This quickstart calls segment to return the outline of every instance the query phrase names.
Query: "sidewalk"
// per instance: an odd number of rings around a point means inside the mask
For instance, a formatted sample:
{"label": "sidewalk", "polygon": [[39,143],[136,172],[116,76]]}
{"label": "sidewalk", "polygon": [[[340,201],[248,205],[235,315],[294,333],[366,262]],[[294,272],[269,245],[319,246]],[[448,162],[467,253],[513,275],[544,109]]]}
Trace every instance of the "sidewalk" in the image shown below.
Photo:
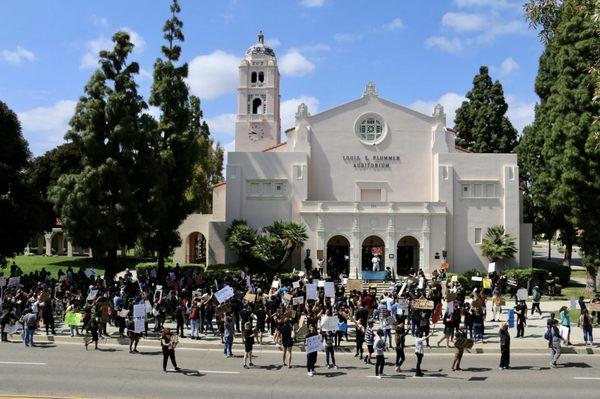
{"label": "sidewalk", "polygon": [[[511,353],[544,353],[548,351],[547,342],[543,337],[546,330],[546,322],[551,312],[555,312],[563,305],[569,305],[569,301],[550,301],[541,303],[542,317],[537,314],[532,317],[529,313],[524,338],[515,338],[516,332],[515,328],[510,329],[511,338]],[[503,322],[507,320],[508,306],[503,309],[501,322],[486,321],[485,326],[484,343],[476,342],[470,353],[500,353],[498,331]],[[58,342],[83,343],[83,336],[71,337],[69,329],[62,325],[62,321],[57,320],[56,336],[46,336],[43,327],[37,330],[34,340],[40,344]],[[576,345],[563,348],[563,353],[571,353],[595,355],[600,355],[600,347],[586,347],[583,342],[582,330],[576,326],[578,320],[571,320],[571,341]],[[201,340],[192,340],[187,337],[190,331],[186,328],[186,338],[180,338],[180,347],[203,349],[222,349],[221,337],[210,334],[201,336]],[[431,348],[426,349],[431,353],[453,353],[453,347],[446,348],[443,342],[439,348],[436,344],[443,336],[443,325],[439,322],[431,329],[434,333],[430,340]],[[348,334],[350,341],[342,341],[340,347],[336,347],[336,352],[355,354],[355,330],[354,325],[350,324]],[[263,336],[263,345],[254,344],[254,352],[269,351],[279,351],[279,346],[273,342],[272,338],[268,333]],[[140,340],[139,348],[160,348],[159,334],[149,331],[148,337]],[[118,338],[118,328],[109,325],[108,330],[111,335],[105,343],[124,345],[129,345],[129,338]],[[243,351],[243,344],[239,333],[234,340],[234,349]],[[414,338],[409,334],[406,338],[406,345],[409,352],[414,346]],[[8,337],[13,342],[21,342],[20,336],[15,334]],[[304,351],[303,342],[299,342],[295,345],[300,351]],[[175,323],[165,323],[165,327],[175,330]],[[600,340],[600,329],[596,326],[595,333]],[[149,330],[153,328],[154,323],[149,322]],[[488,301],[487,308],[491,310],[491,302]],[[491,313],[486,318],[491,319]],[[100,345],[105,342],[101,340]]]}

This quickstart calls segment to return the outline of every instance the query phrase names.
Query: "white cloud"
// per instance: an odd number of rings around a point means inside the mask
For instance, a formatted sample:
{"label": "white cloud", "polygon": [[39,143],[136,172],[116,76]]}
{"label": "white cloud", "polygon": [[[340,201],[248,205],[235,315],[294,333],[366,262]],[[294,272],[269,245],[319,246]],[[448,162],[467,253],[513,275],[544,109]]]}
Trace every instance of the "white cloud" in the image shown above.
{"label": "white cloud", "polygon": [[212,135],[220,135],[235,136],[235,130],[236,114],[229,113],[227,114],[220,114],[213,118],[207,118],[206,121],[209,126]]}
{"label": "white cloud", "polygon": [[426,48],[437,48],[442,51],[449,53],[460,53],[463,49],[462,41],[457,38],[450,38],[443,36],[434,36],[426,39],[425,44]]}
{"label": "white cloud", "polygon": [[400,29],[404,27],[404,25],[401,19],[399,18],[395,18],[389,23],[383,25],[384,30],[393,31]]}
{"label": "white cloud", "polygon": [[281,45],[281,41],[277,38],[270,38],[266,40],[266,44],[271,47],[274,48],[276,48],[280,46]]}
{"label": "white cloud", "polygon": [[38,107],[33,109],[18,113],[18,117],[21,123],[25,137],[28,141],[34,155],[40,155],[49,150],[64,142],[64,136],[69,128],[68,123],[74,113],[76,105],[76,101],[68,100],[62,100],[48,107]]}
{"label": "white cloud", "polygon": [[472,41],[476,44],[488,44],[493,42],[497,37],[505,35],[514,34],[522,34],[528,32],[528,28],[522,21],[518,20],[507,21],[509,22],[499,21],[492,21],[484,32]]}
{"label": "white cloud", "polygon": [[506,99],[508,106],[507,116],[515,128],[521,133],[524,127],[532,123],[535,116],[535,102],[528,102],[520,100],[517,95],[507,94]]}
{"label": "white cloud", "polygon": [[453,29],[458,32],[466,32],[479,31],[485,29],[487,22],[485,18],[481,14],[465,13],[461,13],[449,12],[444,14],[442,18],[442,26]]}
{"label": "white cloud", "polygon": [[238,83],[238,69],[240,62],[239,57],[221,50],[217,50],[207,55],[196,56],[189,64],[188,78],[187,82],[192,93],[203,99],[212,99],[235,91]]}
{"label": "white cloud", "polygon": [[511,3],[506,0],[454,0],[453,4],[459,8],[483,7],[498,8],[513,8],[520,9],[520,3]]}
{"label": "white cloud", "polygon": [[325,2],[327,0],[300,0],[300,4],[301,6],[311,8],[318,7],[322,6]]}
{"label": "white cloud", "polygon": [[98,27],[103,28],[107,28],[109,24],[108,25],[108,20],[104,17],[100,17],[96,15],[92,15],[91,18],[93,24]]}
{"label": "white cloud", "polygon": [[[99,52],[103,50],[110,50],[113,48],[113,44],[112,40],[107,38],[103,35],[87,42],[86,45],[87,50],[82,57],[80,64],[80,69],[90,69],[98,67]],[[134,45],[134,53],[141,53],[145,49],[146,43],[142,36],[138,33],[126,27],[119,29],[126,32],[130,35],[130,40]]]}
{"label": "white cloud", "polygon": [[279,68],[282,74],[289,76],[298,77],[306,75],[312,73],[315,69],[315,65],[310,61],[303,55],[302,55],[298,49],[292,48],[284,55],[280,58],[279,63]]}
{"label": "white cloud", "polygon": [[466,99],[465,97],[456,93],[450,92],[444,94],[436,100],[431,101],[427,100],[418,100],[409,105],[410,108],[427,115],[432,115],[435,105],[439,103],[444,107],[447,119],[447,126],[451,127],[454,126],[454,120],[456,111]]}
{"label": "white cloud", "polygon": [[18,45],[14,51],[6,50],[2,50],[0,53],[0,59],[7,63],[14,65],[20,65],[22,60],[29,61],[34,61],[36,57],[34,53],[24,48]]}
{"label": "white cloud", "polygon": [[318,112],[319,101],[316,97],[310,96],[302,96],[297,98],[293,98],[283,101],[280,108],[281,116],[281,125],[283,132],[287,129],[295,126],[295,115],[300,104],[303,103],[307,106],[309,113],[314,114]]}
{"label": "white cloud", "polygon": [[505,76],[509,75],[519,69],[519,64],[511,57],[507,57],[509,58],[504,59],[500,66],[500,74],[501,76]]}
{"label": "white cloud", "polygon": [[348,33],[338,33],[334,35],[334,40],[339,43],[354,43],[362,40],[362,35],[358,34]]}

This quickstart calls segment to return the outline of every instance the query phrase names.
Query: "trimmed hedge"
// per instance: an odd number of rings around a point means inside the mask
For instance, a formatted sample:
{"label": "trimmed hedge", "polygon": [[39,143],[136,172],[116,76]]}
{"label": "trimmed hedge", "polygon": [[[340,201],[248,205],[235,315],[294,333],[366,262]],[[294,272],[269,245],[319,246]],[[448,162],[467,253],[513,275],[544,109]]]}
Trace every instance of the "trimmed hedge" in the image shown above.
{"label": "trimmed hedge", "polygon": [[548,272],[553,272],[554,277],[558,279],[558,283],[563,286],[568,286],[571,278],[571,268],[569,267],[545,260],[544,259],[534,258],[532,262],[534,268],[544,270]]}

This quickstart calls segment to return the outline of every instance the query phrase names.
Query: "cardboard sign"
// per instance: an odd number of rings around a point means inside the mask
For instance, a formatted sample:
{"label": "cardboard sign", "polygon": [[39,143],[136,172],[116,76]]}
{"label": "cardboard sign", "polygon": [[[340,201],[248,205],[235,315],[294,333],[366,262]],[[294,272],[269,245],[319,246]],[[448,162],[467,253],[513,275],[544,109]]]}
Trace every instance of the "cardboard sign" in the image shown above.
{"label": "cardboard sign", "polygon": [[338,331],[339,327],[339,320],[338,316],[330,316],[325,319],[321,327],[322,332],[323,331]]}
{"label": "cardboard sign", "polygon": [[288,301],[288,303],[291,299],[292,301],[292,295],[288,293],[285,293],[283,296],[283,300]]}
{"label": "cardboard sign", "polygon": [[307,284],[306,287],[306,299],[309,300],[316,300],[317,298],[317,286],[314,284]]}
{"label": "cardboard sign", "polygon": [[516,295],[518,300],[526,300],[528,296],[528,292],[526,288],[521,288],[517,291]]}
{"label": "cardboard sign", "polygon": [[349,279],[347,280],[346,289],[348,291],[354,291],[354,290],[359,292],[362,291],[362,284],[363,284],[362,280],[356,279]]}
{"label": "cardboard sign", "polygon": [[470,339],[461,337],[457,337],[454,344],[456,348],[463,349],[470,349],[473,347],[474,341]]}
{"label": "cardboard sign", "polygon": [[325,293],[325,297],[332,298],[336,297],[335,296],[335,286],[333,282],[325,282],[324,289]]}
{"label": "cardboard sign", "polygon": [[144,303],[140,304],[135,304],[133,307],[133,317],[136,318],[144,318],[146,314],[146,308]]}
{"label": "cardboard sign", "polygon": [[452,302],[457,300],[458,299],[458,295],[455,293],[447,293],[446,296],[446,301],[448,302]]}
{"label": "cardboard sign", "polygon": [[304,303],[304,297],[302,296],[298,296],[300,297],[293,297],[292,299],[292,303],[295,307],[295,305],[300,305]]}
{"label": "cardboard sign", "polygon": [[301,288],[300,287],[300,282],[298,281],[296,281],[292,283],[292,287],[295,289]]}
{"label": "cardboard sign", "polygon": [[247,292],[243,298],[243,300],[244,300],[248,302],[255,302],[256,300],[256,295],[254,294],[248,293]]}
{"label": "cardboard sign", "polygon": [[319,351],[323,349],[322,338],[320,335],[316,335],[311,337],[307,337],[305,343],[306,352],[307,354],[312,353]]}
{"label": "cardboard sign", "polygon": [[225,286],[220,290],[215,293],[215,297],[219,303],[222,303],[234,296],[234,292],[233,288],[229,286]]}
{"label": "cardboard sign", "polygon": [[433,310],[434,308],[434,302],[429,300],[423,299],[418,299],[412,301],[411,305],[413,309],[426,310]]}

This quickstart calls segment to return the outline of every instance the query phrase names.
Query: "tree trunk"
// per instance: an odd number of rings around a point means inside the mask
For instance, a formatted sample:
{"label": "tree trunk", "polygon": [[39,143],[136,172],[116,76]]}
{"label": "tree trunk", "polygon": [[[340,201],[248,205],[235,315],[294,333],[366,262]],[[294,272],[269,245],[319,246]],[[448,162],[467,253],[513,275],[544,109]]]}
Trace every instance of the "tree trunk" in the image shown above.
{"label": "tree trunk", "polygon": [[595,266],[586,266],[586,290],[593,293],[595,292],[597,285],[597,280],[598,272]]}
{"label": "tree trunk", "polygon": [[572,255],[573,245],[572,243],[569,243],[565,244],[565,251],[563,261],[563,265],[566,266],[571,266]]}
{"label": "tree trunk", "polygon": [[113,281],[113,279],[117,271],[117,249],[109,249],[105,255],[106,256],[105,261],[105,281],[109,282]]}
{"label": "tree trunk", "polygon": [[548,240],[548,259],[550,262],[551,258],[551,251],[552,239],[551,236]]}

